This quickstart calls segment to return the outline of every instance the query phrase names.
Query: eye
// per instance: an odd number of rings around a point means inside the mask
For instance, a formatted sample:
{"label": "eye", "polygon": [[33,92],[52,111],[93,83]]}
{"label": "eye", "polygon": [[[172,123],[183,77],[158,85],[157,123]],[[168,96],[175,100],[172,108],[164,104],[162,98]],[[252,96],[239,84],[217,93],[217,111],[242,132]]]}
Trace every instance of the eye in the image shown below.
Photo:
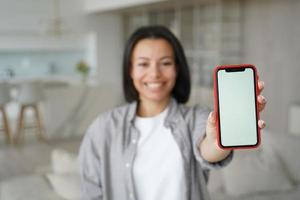
{"label": "eye", "polygon": [[169,66],[172,66],[173,65],[173,61],[171,60],[165,60],[161,62],[162,67],[163,66],[167,66],[165,67]]}
{"label": "eye", "polygon": [[142,63],[137,63],[137,66],[140,67],[147,67],[148,65],[148,63],[144,62],[140,62]]}
{"label": "eye", "polygon": [[173,63],[169,61],[167,62],[163,62],[163,64],[164,66],[168,66],[173,64]]}

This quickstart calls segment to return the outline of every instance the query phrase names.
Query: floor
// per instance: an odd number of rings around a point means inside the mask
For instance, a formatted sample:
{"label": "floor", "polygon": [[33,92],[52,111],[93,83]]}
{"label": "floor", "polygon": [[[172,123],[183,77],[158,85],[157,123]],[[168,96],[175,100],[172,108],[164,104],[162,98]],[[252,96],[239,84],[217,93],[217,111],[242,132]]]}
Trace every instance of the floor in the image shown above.
{"label": "floor", "polygon": [[0,140],[0,182],[9,179],[19,176],[28,175],[36,172],[50,166],[51,154],[52,150],[56,148],[61,148],[73,153],[78,153],[81,138],[76,138],[62,139],[58,140],[58,139],[50,141],[47,143],[42,142],[38,142],[35,138],[27,139],[20,144],[16,145],[9,145],[4,143],[4,140]]}

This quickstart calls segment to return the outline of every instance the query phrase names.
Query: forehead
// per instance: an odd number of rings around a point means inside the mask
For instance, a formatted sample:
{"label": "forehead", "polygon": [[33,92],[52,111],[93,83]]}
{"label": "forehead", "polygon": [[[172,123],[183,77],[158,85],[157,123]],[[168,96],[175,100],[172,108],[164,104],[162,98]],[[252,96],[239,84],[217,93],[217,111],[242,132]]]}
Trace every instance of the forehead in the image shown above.
{"label": "forehead", "polygon": [[156,57],[173,56],[173,50],[171,45],[167,40],[159,38],[160,39],[143,39],[138,42],[135,46],[132,53],[133,58],[146,57]]}

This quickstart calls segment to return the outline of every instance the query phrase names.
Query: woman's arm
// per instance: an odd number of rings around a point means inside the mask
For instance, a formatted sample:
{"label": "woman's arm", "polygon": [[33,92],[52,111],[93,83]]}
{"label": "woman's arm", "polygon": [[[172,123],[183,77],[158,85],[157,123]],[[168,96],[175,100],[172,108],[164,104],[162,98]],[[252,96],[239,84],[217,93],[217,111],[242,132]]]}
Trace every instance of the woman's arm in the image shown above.
{"label": "woman's arm", "polygon": [[213,133],[209,135],[207,134],[201,142],[199,146],[202,157],[207,161],[211,163],[217,162],[223,160],[229,155],[231,151],[229,150],[224,150],[220,148],[219,147],[217,143],[216,133],[215,118],[215,113],[213,112],[211,112],[209,116],[207,121],[206,132],[209,133]]}
{"label": "woman's arm", "polygon": [[81,199],[84,200],[101,200],[103,195],[102,193],[101,180],[100,169],[101,169],[99,156],[97,155],[97,151],[93,142],[92,138],[90,138],[89,131],[93,131],[91,127],[85,136],[80,148],[79,159],[79,167],[81,183]]}
{"label": "woman's arm", "polygon": [[[202,141],[200,143],[198,147],[200,150],[202,157],[207,161],[212,163],[220,161],[226,158],[231,152],[230,150],[224,150],[220,148],[219,147],[217,143],[217,139],[216,118],[216,114],[215,112],[211,112],[207,120],[206,129],[206,135]],[[262,95],[258,95],[257,99],[259,104],[258,109],[260,113],[264,108],[266,104],[266,100]],[[259,94],[261,93],[261,92],[264,88],[264,83],[261,81],[258,82]],[[265,126],[265,122],[259,119],[258,125],[262,130]]]}

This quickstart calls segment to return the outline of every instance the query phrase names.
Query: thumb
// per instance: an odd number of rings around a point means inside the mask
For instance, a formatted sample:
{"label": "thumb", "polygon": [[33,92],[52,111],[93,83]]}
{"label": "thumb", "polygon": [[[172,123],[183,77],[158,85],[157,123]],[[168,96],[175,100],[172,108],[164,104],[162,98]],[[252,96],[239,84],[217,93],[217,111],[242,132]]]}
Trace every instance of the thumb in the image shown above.
{"label": "thumb", "polygon": [[206,130],[207,137],[212,140],[215,140],[217,136],[216,121],[216,112],[214,111],[210,113],[207,121]]}
{"label": "thumb", "polygon": [[216,122],[216,113],[217,112],[214,111],[210,112],[208,119],[208,123],[206,123],[210,126],[215,126]]}

